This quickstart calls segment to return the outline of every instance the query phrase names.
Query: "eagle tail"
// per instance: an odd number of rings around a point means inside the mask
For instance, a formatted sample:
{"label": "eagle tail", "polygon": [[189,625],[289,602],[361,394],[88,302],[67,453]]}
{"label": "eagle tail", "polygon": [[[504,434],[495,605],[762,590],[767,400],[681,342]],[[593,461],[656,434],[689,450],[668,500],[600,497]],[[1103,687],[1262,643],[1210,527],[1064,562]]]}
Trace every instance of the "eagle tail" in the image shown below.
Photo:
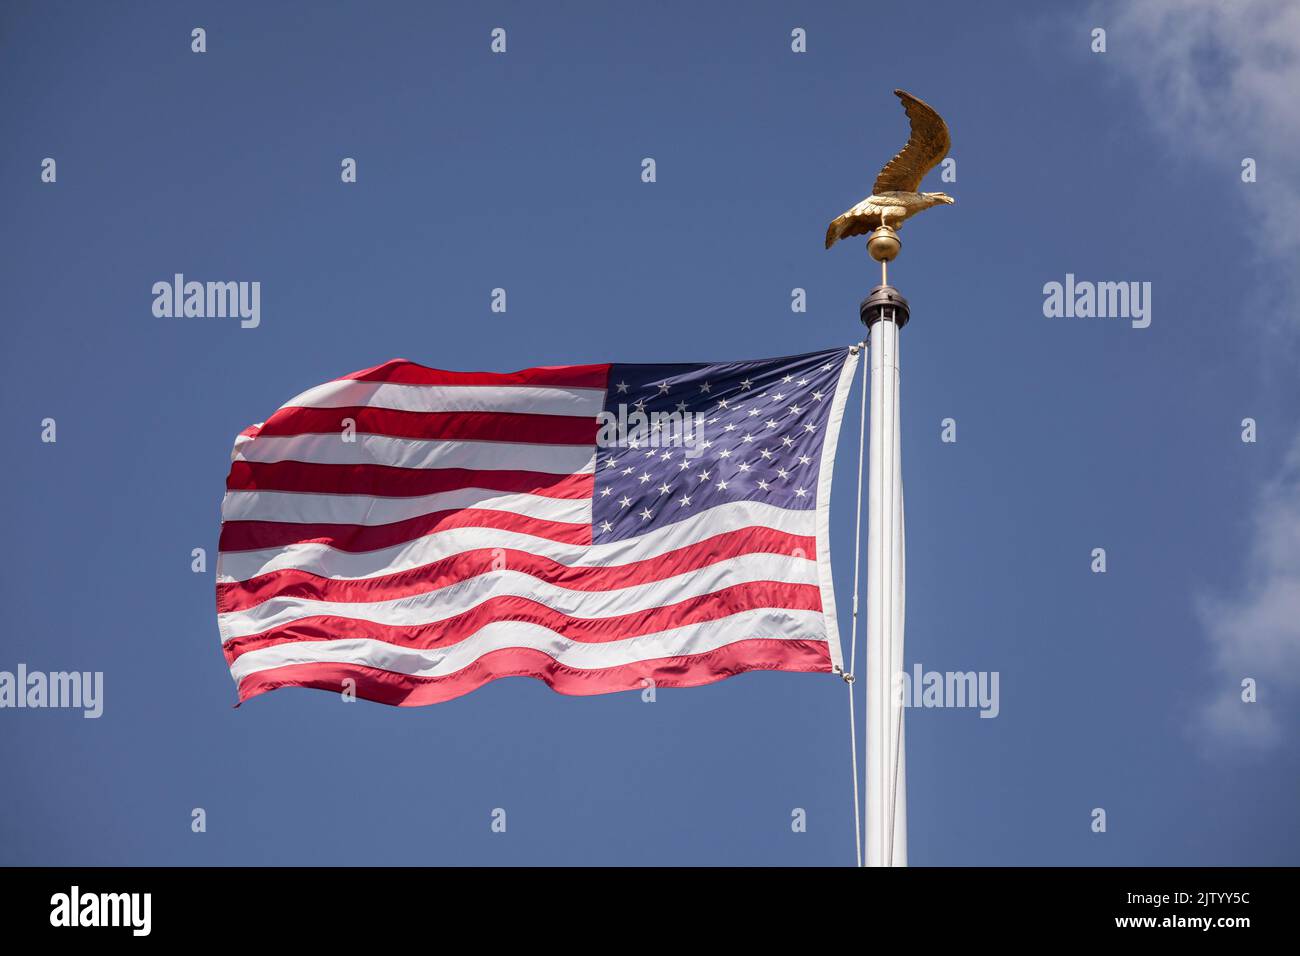
{"label": "eagle tail", "polygon": [[874,230],[879,223],[879,217],[868,215],[852,215],[847,213],[838,217],[830,223],[826,235],[825,246],[828,250],[836,241],[869,233]]}
{"label": "eagle tail", "polygon": [[825,240],[825,248],[828,249],[840,238],[838,229],[844,217],[841,216],[832,221],[828,227]]}

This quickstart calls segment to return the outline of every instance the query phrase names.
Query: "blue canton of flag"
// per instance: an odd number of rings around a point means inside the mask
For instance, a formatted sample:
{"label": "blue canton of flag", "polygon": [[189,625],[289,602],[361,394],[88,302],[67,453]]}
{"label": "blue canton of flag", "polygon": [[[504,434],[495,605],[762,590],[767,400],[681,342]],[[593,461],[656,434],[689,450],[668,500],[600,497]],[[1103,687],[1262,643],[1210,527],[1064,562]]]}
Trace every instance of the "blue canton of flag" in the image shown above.
{"label": "blue canton of flag", "polygon": [[612,541],[640,534],[695,515],[722,503],[750,500],[790,509],[816,509],[824,443],[841,369],[850,350],[842,349],[763,361],[710,364],[613,364],[601,421],[607,426],[598,438],[593,510],[593,542]]}

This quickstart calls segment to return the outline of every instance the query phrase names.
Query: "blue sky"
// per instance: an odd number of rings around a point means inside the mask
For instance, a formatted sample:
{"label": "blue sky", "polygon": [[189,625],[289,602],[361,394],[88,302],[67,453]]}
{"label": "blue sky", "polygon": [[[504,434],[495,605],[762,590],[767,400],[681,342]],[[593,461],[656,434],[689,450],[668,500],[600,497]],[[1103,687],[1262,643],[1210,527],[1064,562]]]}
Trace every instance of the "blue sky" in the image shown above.
{"label": "blue sky", "polygon": [[[212,575],[190,572],[191,548],[215,550],[232,438],[307,386],[398,356],[447,369],[508,371],[537,364],[732,360],[812,351],[858,340],[857,302],[876,281],[859,239],[823,251],[825,223],[860,198],[907,135],[895,85],[929,100],[951,125],[957,182],[926,181],[958,200],[908,223],[892,279],[913,304],[901,344],[908,563],[907,659],[931,669],[1000,672],[1000,716],[982,721],[973,710],[910,710],[907,719],[912,864],[1296,864],[1298,639],[1300,503],[1287,462],[1296,432],[1294,241],[1277,212],[1297,199],[1281,171],[1300,135],[1282,90],[1300,38],[1293,5],[1253,1],[1217,24],[1205,2],[1156,0],[1141,14],[1071,5],[941,3],[873,8],[853,3],[599,4],[7,4],[0,14],[0,256],[7,302],[0,395],[7,431],[0,669],[103,670],[105,713],[0,710],[0,864],[850,864],[854,861],[845,687],[833,676],[755,673],[703,688],[575,699],[511,678],[434,708],[396,709],[288,689],[238,708],[215,628]],[[194,279],[261,281],[261,325],[153,317],[151,286],[179,271]],[[1043,317],[1043,283],[1078,279],[1152,282],[1152,324]],[[837,467],[832,541],[843,620],[850,591],[856,396],[851,398]],[[1259,703],[1237,702],[1240,678],[1259,679]],[[1241,182],[1240,158],[1259,158],[1259,183]],[[340,183],[342,157],[358,159],[358,183]],[[508,53],[489,52],[489,30],[507,29]],[[508,312],[489,312],[492,288],[508,289]],[[807,29],[808,53],[790,52],[792,28]],[[208,53],[189,51],[193,27],[206,28]],[[1094,547],[1107,549],[1107,574],[1089,572]],[[42,158],[57,159],[57,183],[40,182]],[[807,289],[808,312],[790,312],[793,287]],[[1258,442],[1239,440],[1245,416],[1258,420]],[[1096,26],[1108,29],[1106,54],[1089,51]],[[939,442],[945,417],[957,419],[958,442]],[[495,807],[508,810],[507,833],[489,831]],[[807,810],[807,833],[791,832],[791,809]],[[657,183],[639,180],[645,156],[657,160]],[[40,442],[45,417],[57,420],[57,444]],[[190,832],[194,807],[207,811],[207,833]],[[1107,810],[1107,833],[1090,831],[1094,807]]]}

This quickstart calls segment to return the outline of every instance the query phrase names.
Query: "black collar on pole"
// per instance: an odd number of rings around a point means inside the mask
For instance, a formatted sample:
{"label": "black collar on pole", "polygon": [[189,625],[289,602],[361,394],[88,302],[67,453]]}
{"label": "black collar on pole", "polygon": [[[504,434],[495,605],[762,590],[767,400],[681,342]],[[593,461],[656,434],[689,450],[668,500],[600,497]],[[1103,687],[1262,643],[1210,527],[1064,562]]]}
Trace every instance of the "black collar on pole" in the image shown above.
{"label": "black collar on pole", "polygon": [[869,295],[860,303],[860,320],[869,328],[877,321],[886,320],[893,321],[900,330],[910,318],[910,312],[907,300],[891,285],[881,285],[874,288]]}

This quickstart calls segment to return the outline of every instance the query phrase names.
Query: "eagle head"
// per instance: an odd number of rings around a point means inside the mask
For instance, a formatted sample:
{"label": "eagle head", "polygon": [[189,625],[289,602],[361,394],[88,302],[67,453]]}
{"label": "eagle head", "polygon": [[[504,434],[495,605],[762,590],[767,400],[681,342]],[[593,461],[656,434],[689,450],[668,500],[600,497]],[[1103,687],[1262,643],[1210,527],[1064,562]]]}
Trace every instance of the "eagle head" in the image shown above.
{"label": "eagle head", "polygon": [[926,192],[922,194],[931,206],[942,204],[952,204],[955,202],[954,198],[942,192]]}

